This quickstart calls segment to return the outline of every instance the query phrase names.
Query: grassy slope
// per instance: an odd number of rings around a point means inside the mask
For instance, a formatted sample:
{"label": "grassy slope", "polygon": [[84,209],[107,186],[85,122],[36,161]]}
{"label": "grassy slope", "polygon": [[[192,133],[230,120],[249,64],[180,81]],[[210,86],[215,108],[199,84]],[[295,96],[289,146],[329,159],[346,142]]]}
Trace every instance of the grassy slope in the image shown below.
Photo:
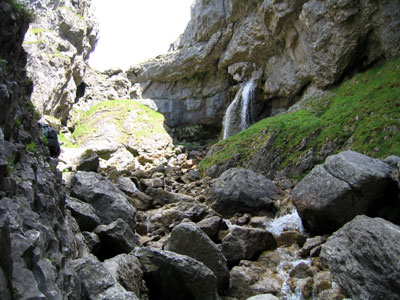
{"label": "grassy slope", "polygon": [[[256,151],[273,135],[275,139],[272,147],[281,157],[280,169],[295,164],[301,156],[311,149],[318,153],[324,145],[331,142],[335,145],[333,154],[343,149],[351,149],[378,158],[384,158],[390,155],[400,156],[400,58],[382,66],[357,75],[352,79],[344,83],[332,92],[331,96],[323,98],[309,100],[301,110],[268,118],[260,121],[245,131],[220,142],[215,145],[213,153],[201,162],[200,167],[203,172],[215,164],[221,164],[230,159],[237,153],[241,153],[239,165],[243,165],[250,160]],[[300,147],[300,143],[306,138],[307,142],[305,147]]]}
{"label": "grassy slope", "polygon": [[[118,129],[122,134],[120,142],[122,143],[126,141],[130,136],[134,136],[138,140],[144,139],[155,135],[164,133],[167,134],[163,126],[164,122],[164,116],[137,102],[133,100],[106,100],[94,106],[89,110],[85,112],[75,112],[80,115],[79,120],[75,125],[75,129],[72,135],[72,142],[63,135],[59,135],[59,140],[64,142],[64,146],[69,147],[79,147],[89,136],[96,134],[98,127],[103,125],[102,121],[106,119],[111,119]],[[131,126],[128,127],[123,125],[131,112],[135,116],[132,120],[128,120]]]}

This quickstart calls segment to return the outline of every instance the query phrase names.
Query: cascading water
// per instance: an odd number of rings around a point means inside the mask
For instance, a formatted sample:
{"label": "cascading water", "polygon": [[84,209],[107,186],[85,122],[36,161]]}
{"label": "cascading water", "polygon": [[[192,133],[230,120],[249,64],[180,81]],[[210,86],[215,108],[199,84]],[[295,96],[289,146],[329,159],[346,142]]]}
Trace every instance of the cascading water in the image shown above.
{"label": "cascading water", "polygon": [[252,118],[252,111],[255,94],[255,87],[256,81],[257,80],[253,79],[246,83],[246,84],[243,90],[242,95],[241,117],[241,129],[242,131],[247,129],[251,124]]}
{"label": "cascading water", "polygon": [[267,225],[267,230],[274,234],[279,235],[285,230],[297,230],[303,233],[304,233],[304,227],[303,227],[301,219],[296,209],[293,209],[292,212],[291,212],[287,214],[276,218],[269,223]]}
{"label": "cascading water", "polygon": [[[234,100],[229,106],[226,112],[224,120],[224,133],[223,138],[225,139],[235,133],[237,133],[246,129],[251,125],[252,121],[252,109],[255,96],[256,79],[252,79],[245,84],[241,86],[239,90],[235,96]],[[240,126],[235,126],[238,128],[234,128],[235,118],[240,120]],[[240,109],[238,112],[238,107],[240,104]]]}

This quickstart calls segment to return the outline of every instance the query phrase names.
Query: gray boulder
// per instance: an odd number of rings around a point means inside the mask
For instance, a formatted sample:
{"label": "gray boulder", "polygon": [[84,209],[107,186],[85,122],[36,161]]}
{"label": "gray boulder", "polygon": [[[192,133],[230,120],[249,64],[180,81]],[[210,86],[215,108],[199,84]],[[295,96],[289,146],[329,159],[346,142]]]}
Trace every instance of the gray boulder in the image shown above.
{"label": "gray boulder", "polygon": [[98,154],[94,152],[85,152],[78,160],[76,169],[79,171],[91,171],[96,172],[99,167],[99,163],[100,163]]}
{"label": "gray boulder", "polygon": [[211,203],[212,208],[225,217],[231,217],[236,213],[249,213],[259,215],[274,211],[274,200],[278,197],[279,190],[273,182],[265,177],[252,171],[244,169],[231,169],[224,172],[216,181],[212,187],[209,200]]}
{"label": "gray boulder", "polygon": [[150,299],[181,300],[193,299],[196,300],[218,300],[217,289],[217,279],[211,270],[202,263],[192,258],[172,252],[149,247],[135,248],[134,255],[138,257],[144,268],[146,282],[150,292]]}
{"label": "gray boulder", "polygon": [[228,228],[224,221],[220,217],[216,216],[211,216],[213,217],[206,218],[197,223],[197,226],[202,230],[215,242],[218,240],[218,234],[220,230],[224,230]]}
{"label": "gray boulder", "polygon": [[81,231],[91,231],[101,223],[100,219],[96,214],[94,208],[90,204],[86,203],[74,198],[67,196],[66,201],[66,207],[70,210],[72,215],[76,220],[78,224]]}
{"label": "gray boulder", "polygon": [[209,268],[211,269],[217,278],[218,291],[222,292],[228,288],[229,282],[229,272],[226,259],[223,255],[221,251],[213,241],[194,223],[181,223],[172,230],[171,235],[165,248],[167,250],[184,255],[189,256],[205,264]]}
{"label": "gray boulder", "polygon": [[[393,183],[391,176],[392,168],[387,164],[381,161],[353,151],[345,151],[327,158],[325,165],[317,165],[293,190],[293,202],[297,209],[305,227],[315,233],[328,233],[332,232],[359,214],[376,213],[382,204],[377,203],[384,198],[387,191]],[[386,202],[382,202],[384,206]]]}
{"label": "gray boulder", "polygon": [[250,260],[254,259],[257,254],[265,250],[272,250],[277,248],[277,244],[275,239],[273,235],[268,231],[260,229],[256,229],[236,226],[233,226],[229,231],[228,235],[222,240],[222,251],[224,255],[229,262],[235,263],[243,259]]}
{"label": "gray boulder", "polygon": [[102,259],[112,257],[122,253],[128,253],[132,251],[136,246],[141,246],[138,238],[129,226],[123,219],[118,219],[112,223],[108,225],[101,225],[96,228],[95,232],[99,237],[101,243],[98,256]]}
{"label": "gray boulder", "polygon": [[147,294],[147,289],[143,280],[144,274],[141,268],[142,266],[139,260],[135,256],[126,254],[122,254],[109,259],[104,261],[103,265],[118,283],[120,283],[127,291],[134,292],[140,299]]}
{"label": "gray boulder", "polygon": [[100,219],[102,223],[107,224],[111,223],[119,218],[123,219],[132,227],[136,226],[135,213],[136,215],[136,210],[130,203],[124,194],[105,178],[100,175],[93,172],[88,172],[80,171],[76,173],[71,182],[71,195],[85,202],[89,203],[94,207],[96,214]]}
{"label": "gray boulder", "polygon": [[139,300],[135,294],[131,292],[127,292],[112,276],[104,266],[99,261],[92,257],[75,260],[70,263],[77,274],[81,282],[82,290],[81,295],[81,299],[101,300],[102,299],[131,300]]}
{"label": "gray boulder", "polygon": [[370,218],[366,216],[358,216],[345,225],[332,235],[322,247],[320,256],[324,265],[328,267],[333,276],[335,281],[355,300],[369,300],[400,299],[400,266],[397,261],[400,256],[400,227],[380,218]]}
{"label": "gray boulder", "polygon": [[146,194],[151,197],[153,198],[153,205],[163,206],[167,204],[175,203],[184,201],[185,202],[195,202],[195,199],[192,197],[187,195],[176,193],[174,193],[163,190],[150,187],[146,190]]}

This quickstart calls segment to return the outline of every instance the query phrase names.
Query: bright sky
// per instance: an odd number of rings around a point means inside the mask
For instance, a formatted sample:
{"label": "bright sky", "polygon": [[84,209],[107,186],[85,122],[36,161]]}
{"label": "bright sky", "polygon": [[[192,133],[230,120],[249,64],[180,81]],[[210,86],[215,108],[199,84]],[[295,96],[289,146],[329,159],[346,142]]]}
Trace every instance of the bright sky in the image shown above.
{"label": "bright sky", "polygon": [[115,0],[111,1],[105,0],[93,0],[92,2],[95,8],[97,19],[99,23],[100,37],[95,50],[90,56],[89,62],[91,66],[99,70],[103,70],[118,67],[125,69],[134,64],[167,52],[170,44],[183,32],[190,19],[190,7],[194,0]]}

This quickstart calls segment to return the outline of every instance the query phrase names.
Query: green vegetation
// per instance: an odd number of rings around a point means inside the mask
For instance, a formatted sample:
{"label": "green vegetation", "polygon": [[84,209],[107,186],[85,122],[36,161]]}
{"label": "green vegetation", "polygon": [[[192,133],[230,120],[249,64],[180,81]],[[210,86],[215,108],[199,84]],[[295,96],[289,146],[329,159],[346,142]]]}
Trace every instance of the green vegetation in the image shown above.
{"label": "green vegetation", "polygon": [[64,142],[64,146],[70,147],[74,146],[78,146],[100,130],[114,126],[119,133],[118,138],[118,143],[123,143],[127,141],[130,136],[133,136],[139,141],[157,134],[166,132],[163,126],[164,120],[164,116],[133,100],[107,100],[96,105],[86,112],[76,111],[74,113],[78,120],[75,125],[75,129],[72,135],[73,142],[69,141],[65,135],[61,134],[58,137],[60,141]]}
{"label": "green vegetation", "polygon": [[7,175],[9,176],[13,174],[16,169],[16,165],[13,158],[7,158]]}
{"label": "green vegetation", "polygon": [[18,128],[16,129],[20,128],[21,124],[21,123],[20,119],[16,118],[13,122],[13,124],[14,128]]}
{"label": "green vegetation", "polygon": [[30,32],[36,35],[37,34],[48,31],[50,31],[49,29],[41,28],[30,28],[29,31]]}
{"label": "green vegetation", "polygon": [[36,121],[40,119],[41,115],[39,111],[37,111],[33,103],[30,100],[26,102],[26,106],[29,112],[31,112],[32,115],[34,120]]}
{"label": "green vegetation", "polygon": [[[384,158],[390,155],[400,155],[400,58],[382,66],[357,75],[333,91],[330,96],[311,99],[302,104],[302,108],[295,112],[279,115],[262,120],[243,132],[217,143],[212,154],[200,163],[200,167],[203,172],[215,164],[221,164],[230,159],[236,154],[240,154],[239,165],[243,165],[250,160],[259,149],[267,143],[271,143],[269,149],[281,158],[280,169],[297,163],[301,156],[313,149],[315,153],[319,153],[326,145],[330,144],[334,146],[333,154],[345,149],[351,149],[378,158]],[[314,156],[314,163],[320,163],[318,157]]]}
{"label": "green vegetation", "polygon": [[32,11],[27,8],[25,4],[21,1],[17,0],[6,0],[6,2],[10,4],[14,9],[18,17],[22,18],[30,22],[34,20],[34,15]]}
{"label": "green vegetation", "polygon": [[46,136],[42,135],[42,142],[45,143],[43,144],[47,146],[48,144],[48,140]]}
{"label": "green vegetation", "polygon": [[37,149],[36,143],[34,142],[30,142],[32,143],[27,144],[25,148],[26,152],[32,153],[32,154],[36,153]]}
{"label": "green vegetation", "polygon": [[7,70],[6,66],[8,62],[6,62],[8,61],[0,58],[0,67],[3,73],[7,74]]}

